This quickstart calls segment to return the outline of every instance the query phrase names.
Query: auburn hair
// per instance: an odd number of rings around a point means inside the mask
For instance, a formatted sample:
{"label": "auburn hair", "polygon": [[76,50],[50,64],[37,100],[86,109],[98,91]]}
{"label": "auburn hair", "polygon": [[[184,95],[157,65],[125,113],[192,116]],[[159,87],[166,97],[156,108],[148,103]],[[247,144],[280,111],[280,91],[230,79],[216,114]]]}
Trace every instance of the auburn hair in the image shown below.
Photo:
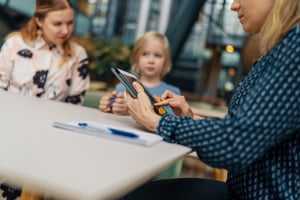
{"label": "auburn hair", "polygon": [[[18,32],[14,32],[8,35],[8,37],[18,34],[20,34],[24,40],[24,41],[29,42],[31,42],[37,39],[38,35],[38,31],[39,27],[37,23],[35,18],[37,18],[41,21],[45,19],[46,18],[48,13],[54,11],[63,10],[69,8],[73,8],[72,4],[71,4],[70,0],[36,0],[36,4],[35,11],[32,18],[29,21],[24,28],[23,28]],[[71,41],[70,43],[71,38],[70,38],[63,43],[63,54],[62,63],[64,63],[72,53],[71,49]]]}

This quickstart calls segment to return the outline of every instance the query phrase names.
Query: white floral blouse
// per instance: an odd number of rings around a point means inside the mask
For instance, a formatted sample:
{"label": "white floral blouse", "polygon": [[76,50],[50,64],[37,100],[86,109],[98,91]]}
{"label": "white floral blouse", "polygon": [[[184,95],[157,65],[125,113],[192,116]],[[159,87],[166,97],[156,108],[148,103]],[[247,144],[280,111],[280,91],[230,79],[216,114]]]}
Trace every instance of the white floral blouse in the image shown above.
{"label": "white floral blouse", "polygon": [[17,35],[11,37],[4,43],[0,52],[0,89],[1,89],[26,95],[35,96],[42,98],[68,102],[75,104],[82,104],[84,95],[89,86],[90,81],[88,71],[88,58],[85,49],[81,46],[73,42],[71,43],[72,53],[67,61],[62,64],[62,50],[54,46],[50,46],[41,38],[31,43],[25,43],[21,36]]}

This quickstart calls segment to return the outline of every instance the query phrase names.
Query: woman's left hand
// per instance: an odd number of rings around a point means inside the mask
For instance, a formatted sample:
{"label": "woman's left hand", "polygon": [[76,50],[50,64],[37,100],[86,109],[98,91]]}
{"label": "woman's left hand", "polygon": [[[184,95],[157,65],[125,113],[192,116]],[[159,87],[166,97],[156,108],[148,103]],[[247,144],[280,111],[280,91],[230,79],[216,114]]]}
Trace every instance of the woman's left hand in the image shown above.
{"label": "woman's left hand", "polygon": [[136,89],[138,94],[136,99],[132,98],[128,92],[126,95],[126,100],[128,108],[129,113],[136,122],[142,125],[150,131],[155,132],[156,132],[157,127],[161,118],[161,116],[157,115],[154,111],[153,106],[151,103],[149,98],[144,91],[144,89],[138,82],[134,82],[133,85],[135,89]]}

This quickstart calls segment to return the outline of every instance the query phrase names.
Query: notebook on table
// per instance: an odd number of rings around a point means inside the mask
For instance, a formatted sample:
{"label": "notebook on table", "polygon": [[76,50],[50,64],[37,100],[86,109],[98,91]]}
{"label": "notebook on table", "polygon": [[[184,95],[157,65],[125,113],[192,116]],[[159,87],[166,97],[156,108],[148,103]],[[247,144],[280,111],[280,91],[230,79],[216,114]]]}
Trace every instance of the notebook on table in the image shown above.
{"label": "notebook on table", "polygon": [[129,128],[120,128],[116,126],[109,125],[102,123],[90,121],[78,121],[76,122],[53,122],[53,127],[59,128],[79,133],[91,135],[105,138],[117,140],[134,144],[136,144],[150,147],[162,141],[162,137],[158,135],[149,132],[137,130],[127,129]]}

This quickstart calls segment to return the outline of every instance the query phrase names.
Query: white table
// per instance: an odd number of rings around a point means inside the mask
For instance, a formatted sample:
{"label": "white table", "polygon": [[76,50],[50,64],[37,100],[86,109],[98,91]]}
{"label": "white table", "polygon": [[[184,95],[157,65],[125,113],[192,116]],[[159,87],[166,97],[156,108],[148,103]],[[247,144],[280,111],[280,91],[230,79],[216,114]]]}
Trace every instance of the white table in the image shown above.
{"label": "white table", "polygon": [[4,177],[19,186],[24,186],[40,193],[63,199],[115,199],[127,193],[150,179],[186,154],[190,152],[189,148],[178,145],[162,142],[152,147],[146,147],[122,142],[58,129],[51,126],[53,121],[77,121],[84,120],[104,122],[124,127],[142,128],[129,117],[103,113],[98,110],[69,104],[30,97],[0,91],[0,160],[0,177]]}

